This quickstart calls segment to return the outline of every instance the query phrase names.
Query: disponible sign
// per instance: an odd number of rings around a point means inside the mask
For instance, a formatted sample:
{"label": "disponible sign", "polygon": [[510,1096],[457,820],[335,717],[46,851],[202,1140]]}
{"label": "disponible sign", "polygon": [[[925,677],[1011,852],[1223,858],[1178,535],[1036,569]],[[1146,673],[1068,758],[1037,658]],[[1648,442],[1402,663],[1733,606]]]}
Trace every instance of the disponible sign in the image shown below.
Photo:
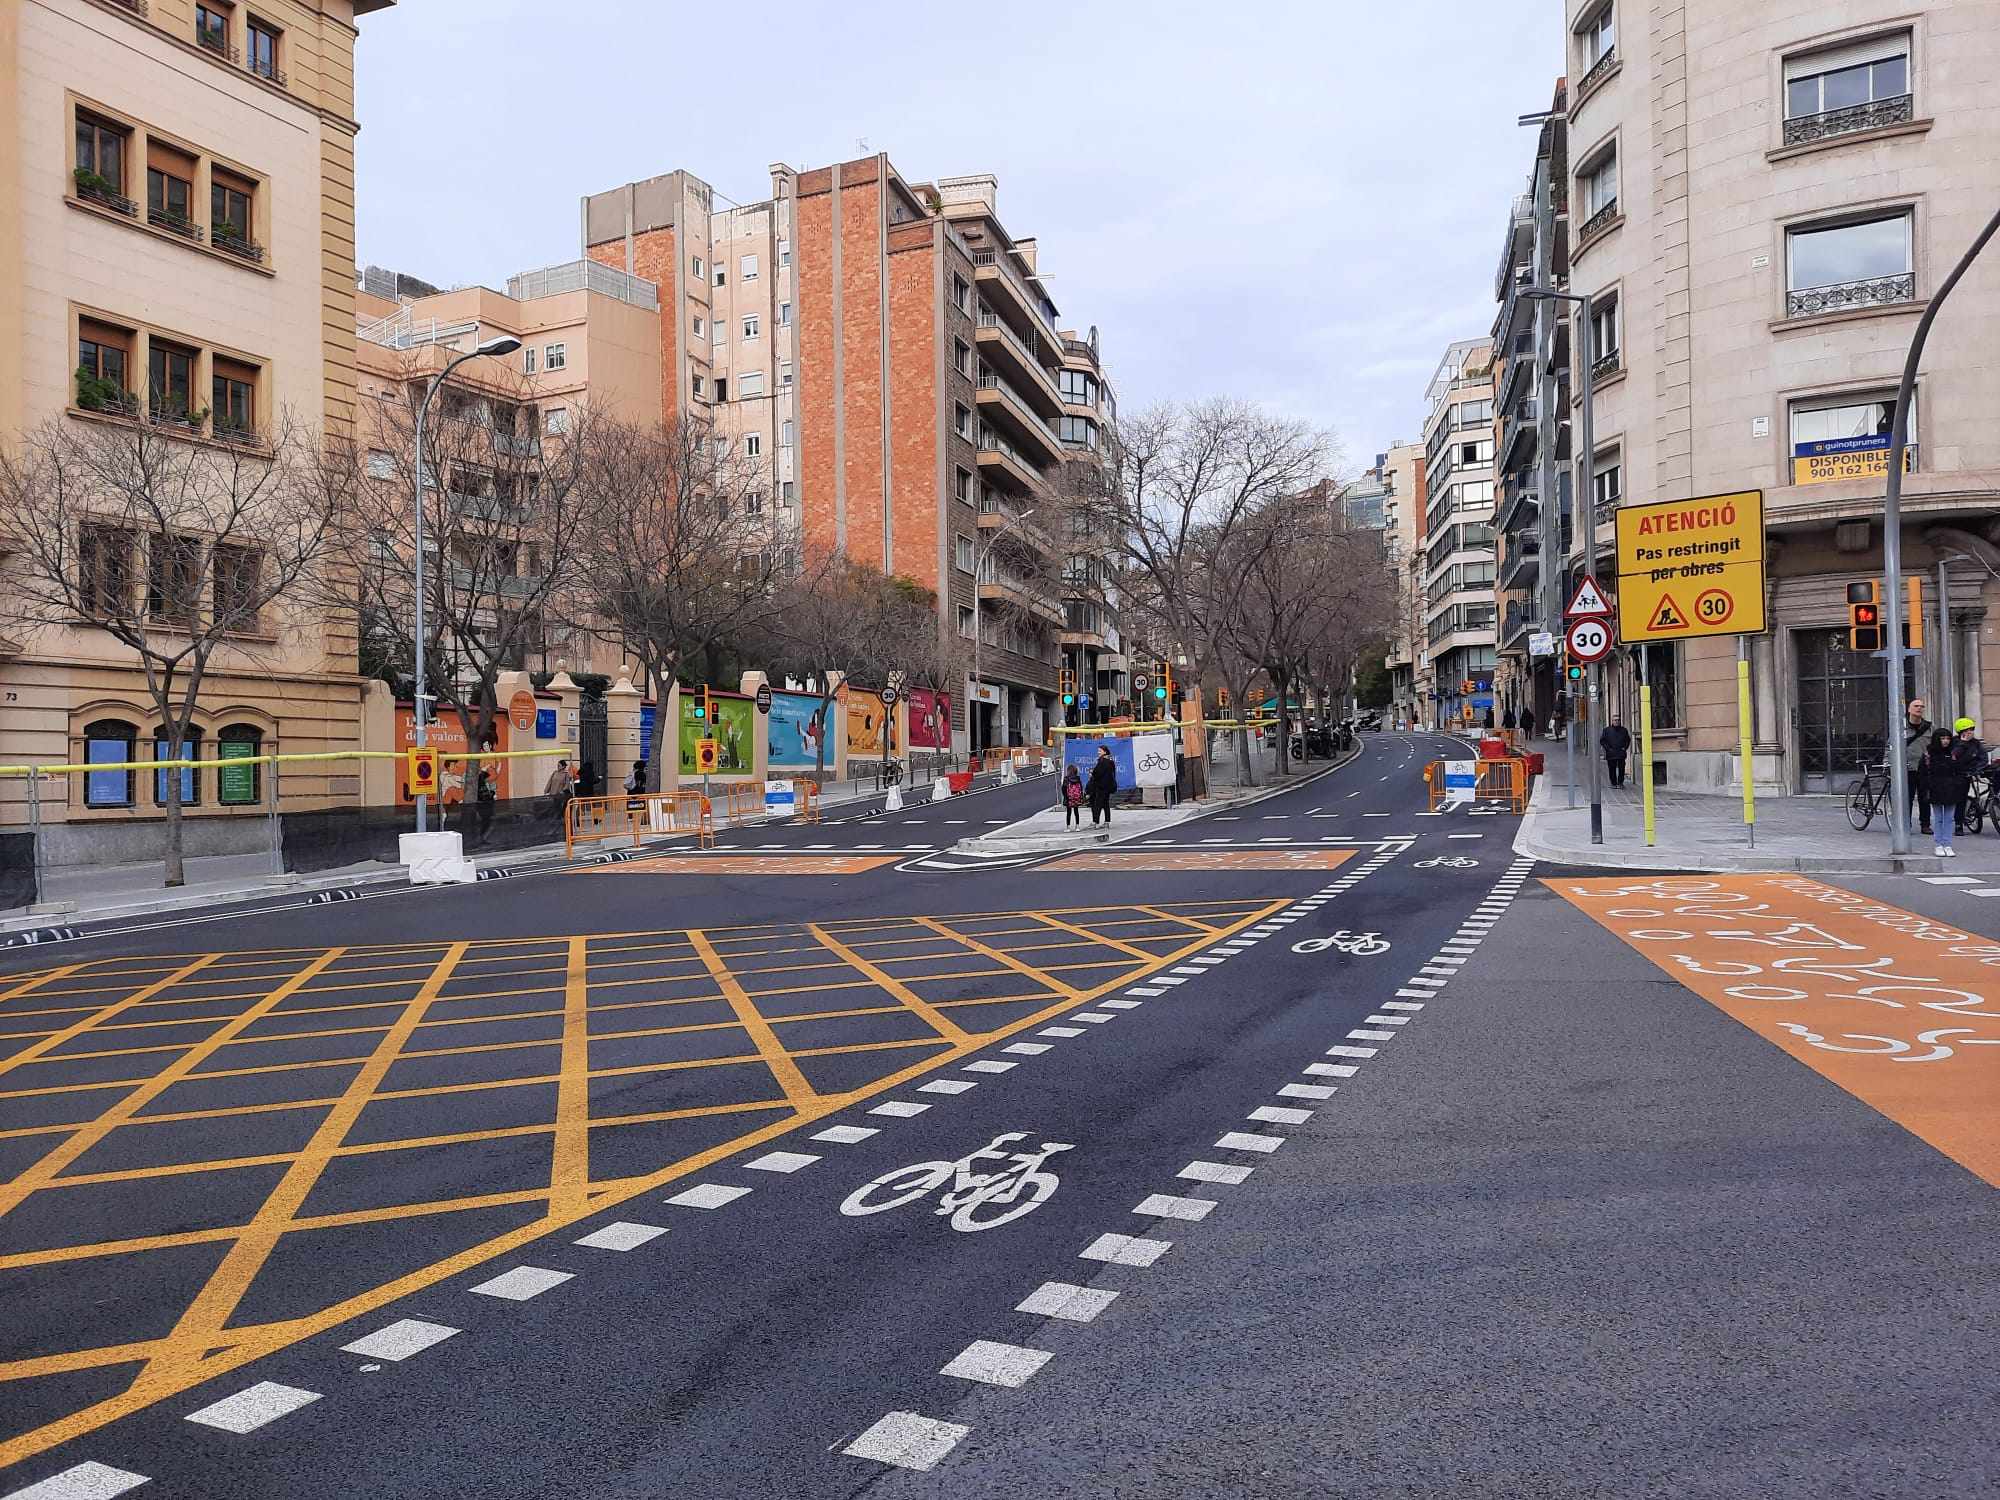
{"label": "disponible sign", "polygon": [[[1846,438],[1797,443],[1794,448],[1793,483],[1801,485],[1886,477],[1892,443],[1888,433],[1879,433]],[[1914,472],[1915,444],[1905,446],[1905,473]]]}

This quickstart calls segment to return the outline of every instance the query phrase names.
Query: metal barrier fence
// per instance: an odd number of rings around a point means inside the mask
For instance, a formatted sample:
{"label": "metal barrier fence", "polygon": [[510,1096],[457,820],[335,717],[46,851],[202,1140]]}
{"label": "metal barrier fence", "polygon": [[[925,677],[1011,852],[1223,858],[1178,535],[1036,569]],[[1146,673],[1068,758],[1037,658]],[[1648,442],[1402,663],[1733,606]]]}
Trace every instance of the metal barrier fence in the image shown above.
{"label": "metal barrier fence", "polygon": [[1428,793],[1429,811],[1436,812],[1448,801],[1464,801],[1479,804],[1494,804],[1514,814],[1525,814],[1531,789],[1531,781],[1526,760],[1515,757],[1473,760],[1474,782],[1469,795],[1458,795],[1466,789],[1447,786],[1446,762],[1436,760],[1428,764],[1423,773]]}
{"label": "metal barrier fence", "polygon": [[636,849],[648,832],[661,835],[702,831],[705,823],[712,829],[712,804],[699,791],[685,790],[642,795],[628,794],[570,798],[564,810],[565,856],[573,856],[577,845],[628,837]]}

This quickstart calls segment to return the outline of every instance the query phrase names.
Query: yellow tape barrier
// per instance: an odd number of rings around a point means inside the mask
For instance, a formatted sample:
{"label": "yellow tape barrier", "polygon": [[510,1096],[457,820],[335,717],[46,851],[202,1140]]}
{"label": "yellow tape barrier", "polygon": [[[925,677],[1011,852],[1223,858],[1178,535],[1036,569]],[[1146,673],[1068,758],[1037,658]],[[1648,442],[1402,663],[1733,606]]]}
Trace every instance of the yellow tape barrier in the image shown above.
{"label": "yellow tape barrier", "polygon": [[[144,760],[42,765],[0,765],[0,775],[27,775],[81,773],[120,770],[209,769],[252,765],[322,763],[346,760],[405,760],[406,751],[343,751],[265,754],[225,760]],[[572,756],[577,753],[574,745],[546,749],[506,752],[440,752],[439,761],[484,761]]]}

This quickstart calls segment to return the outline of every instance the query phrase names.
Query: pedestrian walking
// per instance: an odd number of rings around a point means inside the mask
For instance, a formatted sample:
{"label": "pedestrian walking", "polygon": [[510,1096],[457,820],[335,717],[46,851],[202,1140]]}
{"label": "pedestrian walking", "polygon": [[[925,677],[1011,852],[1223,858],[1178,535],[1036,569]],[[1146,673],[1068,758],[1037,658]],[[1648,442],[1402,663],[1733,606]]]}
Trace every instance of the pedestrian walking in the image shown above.
{"label": "pedestrian walking", "polygon": [[576,794],[583,798],[592,798],[598,794],[599,774],[594,764],[583,760],[579,765],[575,784]]}
{"label": "pedestrian walking", "polygon": [[[1929,791],[1935,855],[1942,857],[1955,857],[1953,842],[1962,801],[1970,789],[1976,752],[1951,731],[1940,727],[1933,730],[1924,754],[1924,772]],[[1969,725],[1971,721],[1961,719],[1958,723]]]}
{"label": "pedestrian walking", "polygon": [[477,832],[477,846],[483,847],[487,842],[497,803],[497,785],[491,772],[483,766],[478,770],[475,791],[475,812]]}
{"label": "pedestrian walking", "polygon": [[1080,826],[1080,815],[1085,796],[1083,780],[1079,768],[1071,764],[1065,772],[1061,788],[1062,801],[1065,809],[1065,827]]}
{"label": "pedestrian walking", "polygon": [[1624,786],[1626,762],[1632,740],[1630,733],[1623,725],[1619,717],[1614,716],[1600,736],[1600,747],[1606,761],[1609,783],[1613,787]]}
{"label": "pedestrian walking", "polygon": [[635,761],[624,783],[624,791],[631,795],[642,795],[646,792],[648,775],[646,759],[640,758]]}
{"label": "pedestrian walking", "polygon": [[556,766],[545,783],[544,794],[548,804],[548,811],[560,821],[564,815],[565,807],[575,794],[574,783],[568,761],[564,758],[557,761]]}
{"label": "pedestrian walking", "polygon": [[1536,716],[1532,708],[1525,708],[1520,714],[1520,727],[1524,741],[1533,741],[1537,724]]}
{"label": "pedestrian walking", "polygon": [[1925,769],[1927,762],[1927,741],[1936,726],[1925,716],[1926,701],[1920,697],[1909,702],[1904,730],[1906,764],[1909,768],[1909,795],[1911,808],[1918,816],[1920,833],[1932,834],[1932,812]]}
{"label": "pedestrian walking", "polygon": [[1111,817],[1111,800],[1117,789],[1117,768],[1108,747],[1100,746],[1097,760],[1088,779],[1086,793],[1092,812],[1092,826],[1108,825]]}

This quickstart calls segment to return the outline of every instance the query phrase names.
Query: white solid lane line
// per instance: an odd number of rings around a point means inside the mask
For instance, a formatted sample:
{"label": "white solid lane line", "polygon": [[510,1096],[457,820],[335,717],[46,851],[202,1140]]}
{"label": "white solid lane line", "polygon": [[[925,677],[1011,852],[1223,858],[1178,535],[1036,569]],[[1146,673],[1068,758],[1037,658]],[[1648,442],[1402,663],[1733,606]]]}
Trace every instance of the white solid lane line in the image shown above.
{"label": "white solid lane line", "polygon": [[869,1459],[906,1469],[927,1472],[946,1456],[972,1430],[966,1426],[905,1411],[892,1411],[854,1439],[841,1451],[847,1455]]}
{"label": "white solid lane line", "polygon": [[188,1415],[187,1421],[238,1434],[248,1433],[322,1398],[319,1393],[267,1381],[257,1384]]}

